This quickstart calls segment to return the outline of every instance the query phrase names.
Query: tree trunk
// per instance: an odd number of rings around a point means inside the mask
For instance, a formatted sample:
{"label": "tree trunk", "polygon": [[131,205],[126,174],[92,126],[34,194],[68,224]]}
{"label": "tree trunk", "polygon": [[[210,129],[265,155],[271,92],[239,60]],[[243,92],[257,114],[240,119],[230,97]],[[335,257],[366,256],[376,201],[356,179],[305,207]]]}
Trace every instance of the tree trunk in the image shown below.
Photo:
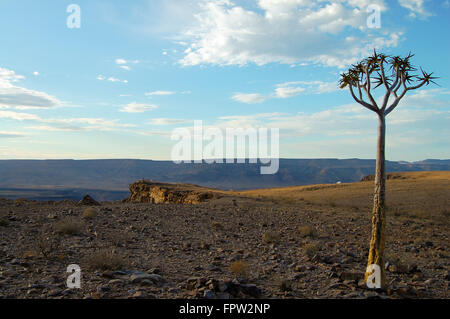
{"label": "tree trunk", "polygon": [[375,183],[375,188],[372,215],[372,232],[368,260],[368,266],[365,275],[365,281],[367,284],[367,280],[371,274],[375,272],[373,264],[376,267],[378,272],[377,282],[377,286],[382,289],[386,288],[385,272],[384,265],[385,232],[385,185],[386,181],[385,172],[385,115],[381,113],[379,117],[377,152]]}

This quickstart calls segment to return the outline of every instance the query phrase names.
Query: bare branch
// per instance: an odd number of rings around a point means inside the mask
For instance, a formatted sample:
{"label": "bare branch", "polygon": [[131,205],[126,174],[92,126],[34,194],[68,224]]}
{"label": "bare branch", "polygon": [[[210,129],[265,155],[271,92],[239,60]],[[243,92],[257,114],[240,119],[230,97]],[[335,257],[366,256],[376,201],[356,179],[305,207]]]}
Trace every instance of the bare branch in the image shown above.
{"label": "bare branch", "polygon": [[376,109],[379,110],[378,106],[375,100],[370,92],[370,85],[370,81],[368,81],[369,84],[367,86],[363,86],[364,91],[365,90],[367,97],[368,95],[369,100]]}
{"label": "bare branch", "polygon": [[385,117],[386,116],[394,110],[397,106],[400,101],[405,95],[407,92],[408,91],[417,89],[421,87],[426,84],[426,80],[424,80],[419,84],[413,87],[407,87],[406,85],[404,76],[402,76],[402,83],[404,87],[404,89],[402,93],[398,96],[397,95],[394,91],[396,98],[392,104],[384,113]]}
{"label": "bare branch", "polygon": [[395,80],[390,88],[391,91],[393,91],[396,87],[399,82],[400,77],[399,66],[397,66],[396,69],[396,75]]}
{"label": "bare branch", "polygon": [[409,87],[408,90],[413,90],[421,88],[421,87],[427,83],[426,80],[423,80],[420,84],[413,87]]}
{"label": "bare branch", "polygon": [[390,88],[386,80],[385,72],[383,62],[383,60],[380,60],[379,64],[381,76],[383,82],[386,88],[386,90],[390,92],[391,89]]}
{"label": "bare branch", "polygon": [[359,92],[359,97],[362,102],[363,100],[363,99],[361,87],[359,80],[357,83],[357,87]]}
{"label": "bare branch", "polygon": [[379,113],[379,109],[370,104],[364,101],[357,98],[354,93],[353,89],[353,85],[351,83],[349,86],[350,92],[355,101],[368,109],[374,112]]}

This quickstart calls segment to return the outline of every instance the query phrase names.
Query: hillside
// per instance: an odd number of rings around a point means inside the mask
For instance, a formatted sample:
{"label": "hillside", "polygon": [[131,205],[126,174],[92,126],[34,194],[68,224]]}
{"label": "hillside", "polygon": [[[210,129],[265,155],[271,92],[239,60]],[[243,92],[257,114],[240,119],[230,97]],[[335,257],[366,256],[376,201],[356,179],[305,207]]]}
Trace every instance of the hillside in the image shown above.
{"label": "hillside", "polygon": [[[0,197],[13,198],[23,197],[32,199],[57,200],[62,198],[78,200],[85,194],[89,193],[101,200],[120,200],[128,196],[128,185],[142,178],[164,182],[189,183],[226,190],[230,189],[237,190],[252,189],[266,187],[277,187],[341,182],[345,183],[358,181],[366,175],[373,174],[375,165],[375,160],[347,159],[343,160],[333,159],[280,159],[280,171],[274,175],[260,175],[260,165],[254,164],[183,164],[177,165],[169,161],[131,160],[45,160],[41,161],[33,160],[0,160]],[[404,162],[387,162],[387,172],[450,170],[450,160],[426,160],[426,161],[410,163]]]}

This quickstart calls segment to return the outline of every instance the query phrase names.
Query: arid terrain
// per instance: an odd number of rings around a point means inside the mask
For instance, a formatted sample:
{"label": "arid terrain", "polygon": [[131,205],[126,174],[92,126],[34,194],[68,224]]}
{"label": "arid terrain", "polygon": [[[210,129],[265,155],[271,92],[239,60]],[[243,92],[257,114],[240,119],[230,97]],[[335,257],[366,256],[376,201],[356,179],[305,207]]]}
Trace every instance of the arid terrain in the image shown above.
{"label": "arid terrain", "polygon": [[[386,263],[389,289],[384,292],[367,291],[362,280],[366,264],[370,234],[370,212],[373,181],[281,188],[236,192],[205,189],[215,195],[197,204],[114,202],[85,202],[81,204],[73,201],[41,202],[0,199],[0,297],[9,298],[448,298],[450,274],[449,237],[450,172],[393,173],[387,181],[387,234]],[[67,268],[71,263],[81,266],[81,289],[66,288]]]}

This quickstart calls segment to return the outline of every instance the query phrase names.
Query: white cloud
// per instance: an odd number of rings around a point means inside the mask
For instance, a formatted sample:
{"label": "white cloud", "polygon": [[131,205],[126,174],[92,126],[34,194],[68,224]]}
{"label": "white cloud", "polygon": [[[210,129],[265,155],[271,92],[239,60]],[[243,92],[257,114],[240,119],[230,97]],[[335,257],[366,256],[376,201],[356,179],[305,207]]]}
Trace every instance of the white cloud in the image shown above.
{"label": "white cloud", "polygon": [[250,104],[261,103],[273,98],[290,98],[302,94],[320,94],[333,92],[339,90],[337,82],[309,81],[296,81],[294,82],[288,82],[277,84],[275,88],[273,93],[267,95],[256,93],[238,93],[233,95],[232,99],[239,102]]}
{"label": "white cloud", "polygon": [[115,63],[119,65],[126,64],[127,64],[127,61],[124,59],[119,58],[115,60]]}
{"label": "white cloud", "polygon": [[128,83],[128,80],[121,80],[113,77],[109,77],[107,80],[111,82],[115,82]]}
{"label": "white cloud", "polygon": [[7,131],[1,131],[0,129],[0,139],[3,138],[17,138],[24,137],[25,135],[21,133],[17,132]]}
{"label": "white cloud", "polygon": [[155,91],[151,92],[145,93],[146,96],[160,96],[171,95],[176,94],[176,92],[170,91]]}
{"label": "white cloud", "polygon": [[[258,114],[252,115],[220,117],[219,121],[216,125],[220,127],[258,127],[279,128],[281,136],[298,138],[307,136],[311,138],[318,139],[323,138],[331,145],[334,139],[345,136],[350,137],[364,137],[376,135],[377,119],[375,114],[356,104],[348,104],[322,111],[310,113],[284,114]],[[387,122],[389,134],[393,131],[396,135],[405,130],[411,130],[411,124],[418,125],[421,123],[428,123],[426,126],[440,119],[450,116],[450,110],[442,110],[434,108],[424,108],[423,103],[418,102],[422,107],[415,106],[418,101],[414,103],[409,103],[405,100],[405,104],[399,105],[399,108],[389,115]],[[413,129],[412,137],[420,136],[422,133]],[[441,130],[446,126],[442,125]]]}
{"label": "white cloud", "polygon": [[42,121],[42,120],[39,116],[32,114],[19,112],[9,111],[0,111],[0,118],[7,119],[11,119],[19,121],[30,120],[38,121]]}
{"label": "white cloud", "polygon": [[39,125],[35,126],[27,126],[26,128],[28,129],[44,131],[57,132],[64,132],[62,131],[71,132],[84,131],[91,130],[89,129],[84,127],[72,126],[67,125],[65,126],[58,126],[42,125]]}
{"label": "white cloud", "polygon": [[128,65],[126,64],[137,64],[141,62],[138,60],[128,60],[121,58],[117,58],[115,61],[116,64],[120,66],[119,67],[125,70],[130,71],[131,69],[132,68]]}
{"label": "white cloud", "polygon": [[108,77],[108,78],[103,75],[98,75],[97,78],[97,80],[103,81],[106,80],[112,82],[128,83],[128,80],[123,80],[116,78],[112,77]]}
{"label": "white cloud", "polygon": [[294,82],[287,82],[280,84],[276,85],[275,93],[276,97],[281,98],[287,98],[298,95],[302,93],[309,94],[320,94],[333,92],[339,90],[337,82],[310,81],[298,81]]}
{"label": "white cloud", "polygon": [[25,77],[21,75],[17,75],[14,70],[9,70],[5,68],[0,68],[0,81],[16,82],[20,80],[25,79]]}
{"label": "white cloud", "polygon": [[183,119],[165,118],[155,118],[150,121],[149,124],[154,125],[173,125],[186,123],[191,121]]}
{"label": "white cloud", "polygon": [[128,128],[133,127],[136,125],[118,123],[118,120],[107,120],[100,118],[49,118],[44,118],[34,114],[10,111],[0,111],[0,119],[8,119],[20,121],[32,121],[46,124],[44,125],[33,126],[27,127],[32,129],[54,131],[64,131],[99,130],[111,130],[121,128]]}
{"label": "white cloud", "polygon": [[122,112],[133,113],[142,113],[146,111],[152,110],[158,108],[158,105],[144,104],[133,102],[132,102],[123,107],[120,111]]}
{"label": "white cloud", "polygon": [[115,63],[119,65],[130,64],[137,64],[141,62],[138,60],[127,60],[120,58],[119,58],[115,60]]}
{"label": "white cloud", "polygon": [[39,76],[39,72],[38,71],[34,71],[33,74],[35,76]]}
{"label": "white cloud", "polygon": [[398,0],[400,5],[410,11],[409,16],[413,18],[419,17],[420,18],[425,18],[431,16],[431,13],[426,10],[424,6],[426,0]]}
{"label": "white cloud", "polygon": [[[253,10],[222,0],[202,2],[202,9],[196,16],[198,23],[194,26],[188,26],[179,38],[189,43],[184,56],[179,62],[183,65],[215,64],[220,65],[244,65],[250,63],[261,65],[273,62],[288,64],[307,63],[317,63],[326,65],[343,67],[368,54],[374,48],[396,47],[401,33],[384,29],[380,31],[368,30],[366,24],[367,15],[366,8],[368,4],[378,4],[383,11],[386,7],[383,0],[333,0],[323,1],[301,0],[260,0],[256,2],[258,8]],[[351,39],[344,40],[350,29],[354,35]]]}
{"label": "white cloud", "polygon": [[305,88],[296,86],[280,86],[275,89],[275,93],[277,97],[282,98],[287,98],[295,96],[305,91]]}
{"label": "white cloud", "polygon": [[13,71],[8,69],[0,68],[0,109],[10,108],[19,109],[26,109],[49,108],[63,105],[63,103],[56,98],[46,93],[28,89],[12,84],[25,78],[24,76],[18,75]]}
{"label": "white cloud", "polygon": [[148,136],[156,136],[160,137],[169,138],[171,137],[172,133],[171,131],[154,130],[152,131],[147,131],[138,133],[141,135]]}
{"label": "white cloud", "polygon": [[232,96],[233,100],[244,103],[248,104],[252,104],[261,103],[269,99],[270,98],[262,94],[256,93],[237,93]]}

